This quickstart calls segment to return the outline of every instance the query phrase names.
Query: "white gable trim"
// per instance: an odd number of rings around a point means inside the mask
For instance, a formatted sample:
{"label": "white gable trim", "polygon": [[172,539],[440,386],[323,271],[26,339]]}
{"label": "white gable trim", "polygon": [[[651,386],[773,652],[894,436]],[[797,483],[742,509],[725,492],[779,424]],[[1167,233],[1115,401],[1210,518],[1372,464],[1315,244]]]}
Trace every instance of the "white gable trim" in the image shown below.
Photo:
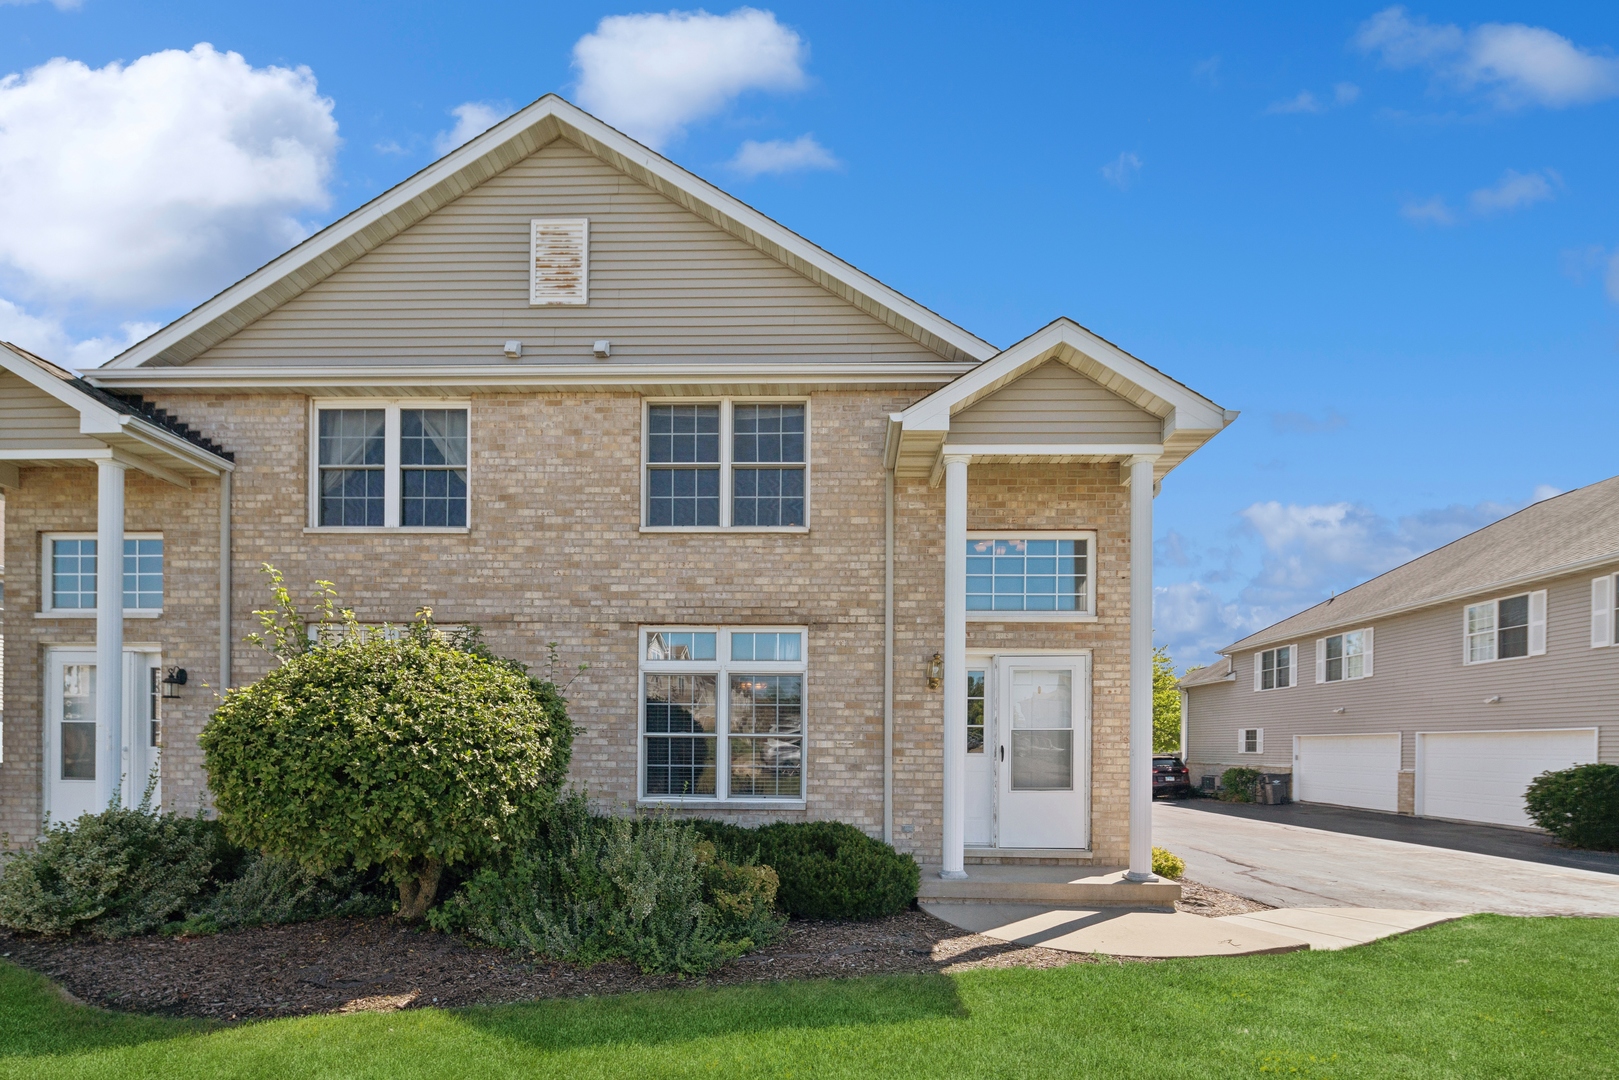
{"label": "white gable trim", "polygon": [[110,361],[106,368],[129,368],[151,363],[180,365],[301,293],[471,189],[559,138],[568,138],[610,164],[778,260],[904,334],[951,360],[983,360],[995,354],[996,348],[834,256],[554,94],[550,93],[305,241]]}
{"label": "white gable trim", "polygon": [[[931,473],[944,451],[971,454],[974,458],[1040,455],[1072,458],[1082,454],[1121,459],[1136,455],[1161,456],[1155,472],[1159,477],[1237,418],[1237,412],[1226,410],[1069,319],[1060,318],[891,418],[887,463],[908,474]],[[1162,421],[1162,440],[1158,445],[1113,447],[1023,446],[1001,448],[949,443],[950,418],[1051,360],[1058,360]]]}

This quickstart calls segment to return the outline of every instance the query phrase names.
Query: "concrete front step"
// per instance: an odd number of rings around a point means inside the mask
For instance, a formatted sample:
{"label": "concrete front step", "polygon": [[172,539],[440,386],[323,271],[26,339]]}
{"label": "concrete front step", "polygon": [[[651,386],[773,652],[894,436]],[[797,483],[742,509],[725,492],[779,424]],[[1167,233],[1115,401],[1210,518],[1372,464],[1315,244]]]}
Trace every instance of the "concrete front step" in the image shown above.
{"label": "concrete front step", "polygon": [[1118,908],[1172,908],[1182,893],[1178,883],[1165,880],[1148,883],[1135,883],[1124,881],[1125,870],[1040,864],[977,864],[967,867],[967,879],[940,879],[938,866],[923,866],[918,898],[922,902],[952,902],[1023,903]]}

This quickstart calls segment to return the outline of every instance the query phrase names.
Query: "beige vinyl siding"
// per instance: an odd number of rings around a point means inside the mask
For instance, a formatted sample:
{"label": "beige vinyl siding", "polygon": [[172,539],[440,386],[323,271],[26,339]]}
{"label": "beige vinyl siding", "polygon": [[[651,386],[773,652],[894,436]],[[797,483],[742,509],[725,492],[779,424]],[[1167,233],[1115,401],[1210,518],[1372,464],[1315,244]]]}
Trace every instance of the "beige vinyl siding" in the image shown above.
{"label": "beige vinyl siding", "polygon": [[80,433],[80,418],[77,411],[9,372],[0,372],[0,451],[38,449],[42,447],[80,449],[102,449],[104,444]]}
{"label": "beige vinyl siding", "polygon": [[[1597,726],[1599,761],[1619,763],[1619,647],[1590,648],[1590,582],[1600,569],[1500,592],[1491,592],[1368,624],[1375,628],[1376,654],[1375,675],[1362,680],[1317,684],[1310,664],[1302,666],[1299,685],[1281,691],[1253,692],[1253,652],[1235,655],[1236,682],[1190,687],[1189,761],[1202,766],[1243,764],[1282,772],[1290,768],[1293,735],[1402,732],[1402,769],[1414,769],[1416,732],[1496,731]],[[1463,665],[1463,611],[1467,603],[1546,588],[1547,592],[1547,650],[1544,655]],[[1234,751],[1238,727],[1264,727],[1266,753],[1239,762]],[[1313,636],[1300,642],[1300,653],[1314,656]],[[1484,699],[1498,695],[1502,701],[1486,705]]]}
{"label": "beige vinyl siding", "polygon": [[1162,442],[1162,421],[1059,361],[1050,361],[969,407],[950,419],[950,442],[966,444],[1016,443],[1021,444],[1156,444]]}
{"label": "beige vinyl siding", "polygon": [[[502,172],[191,361],[196,365],[361,364],[503,364],[503,342],[522,340],[525,360],[591,362],[593,341],[612,340],[612,364],[702,359],[848,361],[876,359],[937,360],[940,356],[569,142],[558,140]],[[532,307],[529,302],[530,220],[548,216],[589,218],[589,304],[576,307]]]}

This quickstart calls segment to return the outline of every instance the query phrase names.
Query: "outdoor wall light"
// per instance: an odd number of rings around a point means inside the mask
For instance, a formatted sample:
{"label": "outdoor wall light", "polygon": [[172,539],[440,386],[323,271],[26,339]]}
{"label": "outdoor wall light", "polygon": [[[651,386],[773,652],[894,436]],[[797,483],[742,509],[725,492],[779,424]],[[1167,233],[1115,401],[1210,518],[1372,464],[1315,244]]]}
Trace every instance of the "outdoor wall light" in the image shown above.
{"label": "outdoor wall light", "polygon": [[935,652],[931,658],[927,670],[927,687],[931,690],[937,690],[942,686],[943,676],[943,659],[941,653]]}
{"label": "outdoor wall light", "polygon": [[179,688],[187,684],[188,676],[187,669],[176,667],[169,667],[164,673],[162,680],[162,699],[176,699],[180,697]]}

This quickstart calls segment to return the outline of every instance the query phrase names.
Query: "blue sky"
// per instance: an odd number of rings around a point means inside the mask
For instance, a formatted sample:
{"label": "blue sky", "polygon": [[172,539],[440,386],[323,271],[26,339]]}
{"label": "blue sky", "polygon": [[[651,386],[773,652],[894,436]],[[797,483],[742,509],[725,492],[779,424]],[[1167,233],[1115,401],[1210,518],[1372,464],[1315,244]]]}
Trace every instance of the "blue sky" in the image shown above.
{"label": "blue sky", "polygon": [[0,333],[70,363],[91,364],[431,161],[443,145],[550,90],[591,103],[680,162],[944,315],[1002,346],[1066,314],[1244,416],[1166,482],[1157,506],[1157,631],[1182,665],[1208,660],[1220,645],[1534,500],[1614,474],[1619,375],[1619,7],[1591,4],[1508,4],[1118,5],[771,4],[765,16],[716,5],[707,20],[620,5],[0,2]]}

